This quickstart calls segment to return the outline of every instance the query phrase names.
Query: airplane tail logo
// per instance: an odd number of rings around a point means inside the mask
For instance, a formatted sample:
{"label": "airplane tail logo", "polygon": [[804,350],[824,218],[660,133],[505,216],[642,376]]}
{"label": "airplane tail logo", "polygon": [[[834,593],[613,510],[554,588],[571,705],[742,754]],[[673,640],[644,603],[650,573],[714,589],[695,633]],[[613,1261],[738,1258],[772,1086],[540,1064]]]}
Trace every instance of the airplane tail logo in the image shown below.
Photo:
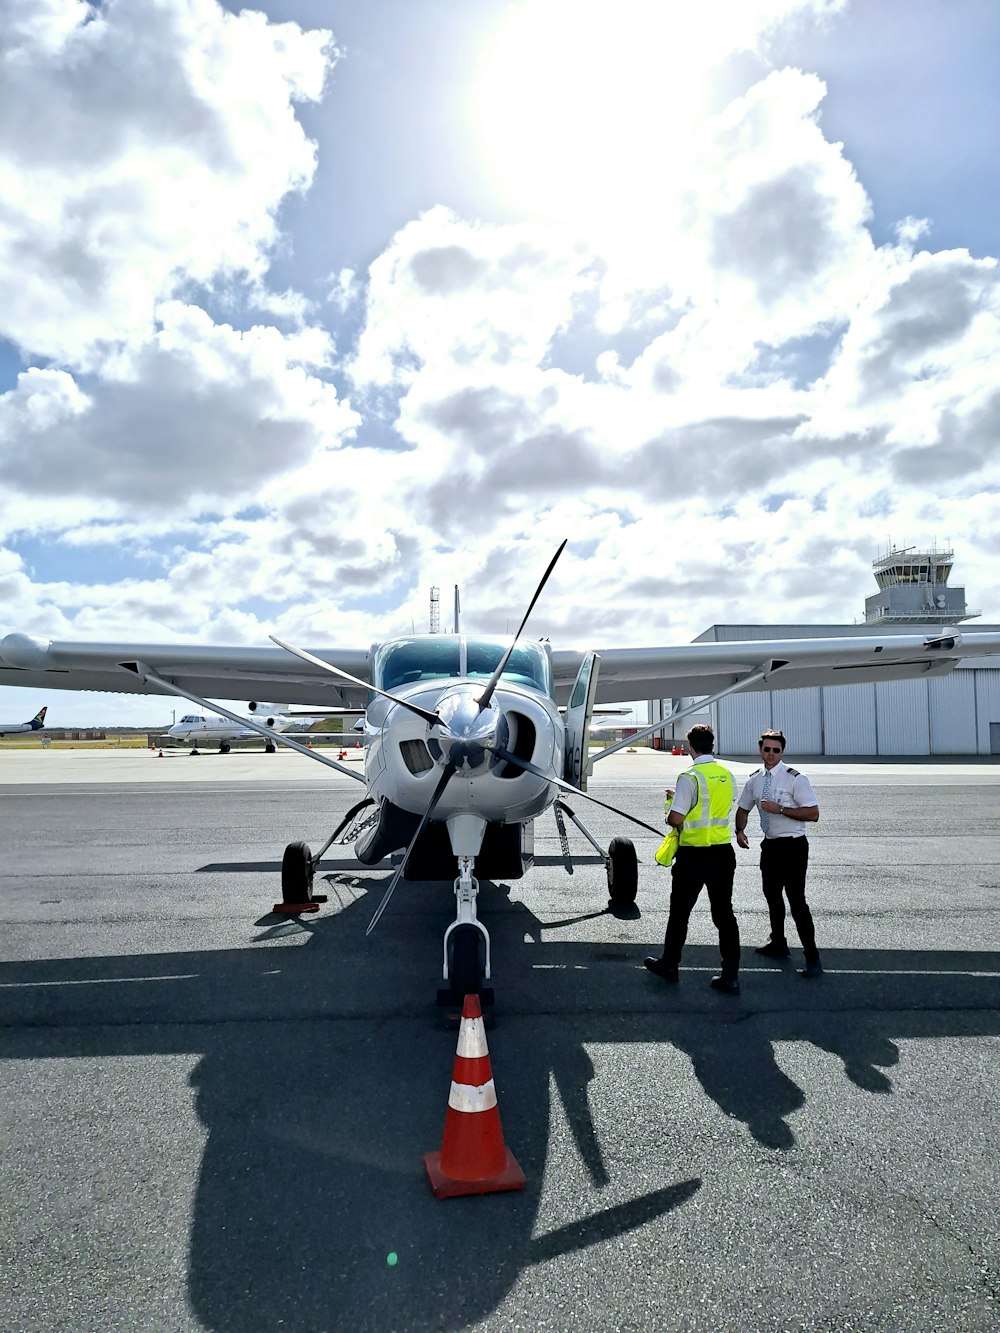
{"label": "airplane tail logo", "polygon": [[43,728],[45,718],[47,711],[47,706],[43,706],[31,721],[30,725],[33,731]]}

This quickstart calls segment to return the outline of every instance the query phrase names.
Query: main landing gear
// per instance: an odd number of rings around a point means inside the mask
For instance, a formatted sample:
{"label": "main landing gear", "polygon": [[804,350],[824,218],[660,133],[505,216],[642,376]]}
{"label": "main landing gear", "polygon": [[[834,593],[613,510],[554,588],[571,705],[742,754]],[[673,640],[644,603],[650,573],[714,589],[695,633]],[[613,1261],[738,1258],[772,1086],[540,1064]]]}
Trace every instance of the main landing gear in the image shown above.
{"label": "main landing gear", "polygon": [[636,900],[638,883],[638,867],[636,849],[631,839],[624,837],[615,837],[610,842],[606,859],[606,870],[610,904],[616,908],[630,907]]}
{"label": "main landing gear", "polygon": [[564,856],[567,862],[567,867],[572,874],[568,842],[559,815],[566,815],[580,831],[604,861],[609,895],[609,906],[612,910],[630,908],[636,900],[638,884],[638,860],[633,840],[618,836],[612,839],[606,852],[570,807],[562,801],[557,801],[554,807]]}
{"label": "main landing gear", "polygon": [[327,901],[327,895],[316,894],[313,889],[315,870],[331,845],[339,839],[346,841],[359,835],[362,829],[373,817],[369,808],[374,804],[371,798],[367,798],[350,809],[338,827],[314,856],[308,844],[301,841],[289,843],[286,847],[282,858],[281,875],[282,903],[275,905],[275,910],[288,914],[319,910],[315,905]]}

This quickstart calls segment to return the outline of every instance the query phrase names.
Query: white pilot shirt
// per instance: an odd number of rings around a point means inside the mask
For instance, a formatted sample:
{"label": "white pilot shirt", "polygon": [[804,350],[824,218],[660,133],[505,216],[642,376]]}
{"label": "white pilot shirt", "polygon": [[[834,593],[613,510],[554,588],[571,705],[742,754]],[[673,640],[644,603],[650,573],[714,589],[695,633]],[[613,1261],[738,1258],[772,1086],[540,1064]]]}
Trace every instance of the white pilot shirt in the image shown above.
{"label": "white pilot shirt", "polygon": [[[772,781],[768,799],[784,807],[798,808],[818,805],[817,798],[808,778],[779,760],[772,770]],[[768,816],[767,839],[806,836],[805,822],[773,813]],[[751,774],[745,784],[738,800],[739,808],[748,811],[759,805],[767,769],[762,767]]]}

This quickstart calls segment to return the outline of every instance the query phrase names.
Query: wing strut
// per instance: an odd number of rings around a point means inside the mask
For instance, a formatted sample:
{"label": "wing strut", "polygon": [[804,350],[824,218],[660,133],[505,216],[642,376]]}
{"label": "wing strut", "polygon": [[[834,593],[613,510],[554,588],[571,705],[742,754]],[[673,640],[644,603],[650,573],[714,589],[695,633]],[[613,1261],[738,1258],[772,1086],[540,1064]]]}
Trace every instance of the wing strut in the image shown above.
{"label": "wing strut", "polygon": [[631,733],[628,737],[606,748],[589,760],[590,767],[600,760],[646,737],[663,728],[667,723],[671,723],[694,712],[698,712],[727,696],[770,676],[779,664],[771,661],[762,664],[757,668],[731,685],[711,696],[698,698],[696,702],[683,709],[679,710],[647,727]]}
{"label": "wing strut", "polygon": [[308,757],[316,760],[355,780],[367,784],[363,775],[342,765],[326,756],[293,740],[287,735],[247,717],[243,717],[180,687],[163,677],[141,662],[122,664],[127,670],[132,670],[143,680],[156,685],[165,691],[187,699],[211,712],[216,712],[242,727],[246,727],[257,732],[270,741],[280,743]]}

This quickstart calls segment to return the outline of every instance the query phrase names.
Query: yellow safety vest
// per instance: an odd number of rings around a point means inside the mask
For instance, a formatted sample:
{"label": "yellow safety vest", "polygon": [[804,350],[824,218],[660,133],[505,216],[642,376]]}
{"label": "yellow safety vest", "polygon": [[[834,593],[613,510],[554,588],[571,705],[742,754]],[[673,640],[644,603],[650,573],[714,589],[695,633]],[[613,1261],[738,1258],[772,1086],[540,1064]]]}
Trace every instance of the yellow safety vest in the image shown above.
{"label": "yellow safety vest", "polygon": [[685,817],[680,836],[680,847],[706,847],[731,843],[729,816],[735,797],[734,776],[723,766],[714,760],[708,763],[697,763],[684,773],[696,783],[698,794],[694,805]]}

